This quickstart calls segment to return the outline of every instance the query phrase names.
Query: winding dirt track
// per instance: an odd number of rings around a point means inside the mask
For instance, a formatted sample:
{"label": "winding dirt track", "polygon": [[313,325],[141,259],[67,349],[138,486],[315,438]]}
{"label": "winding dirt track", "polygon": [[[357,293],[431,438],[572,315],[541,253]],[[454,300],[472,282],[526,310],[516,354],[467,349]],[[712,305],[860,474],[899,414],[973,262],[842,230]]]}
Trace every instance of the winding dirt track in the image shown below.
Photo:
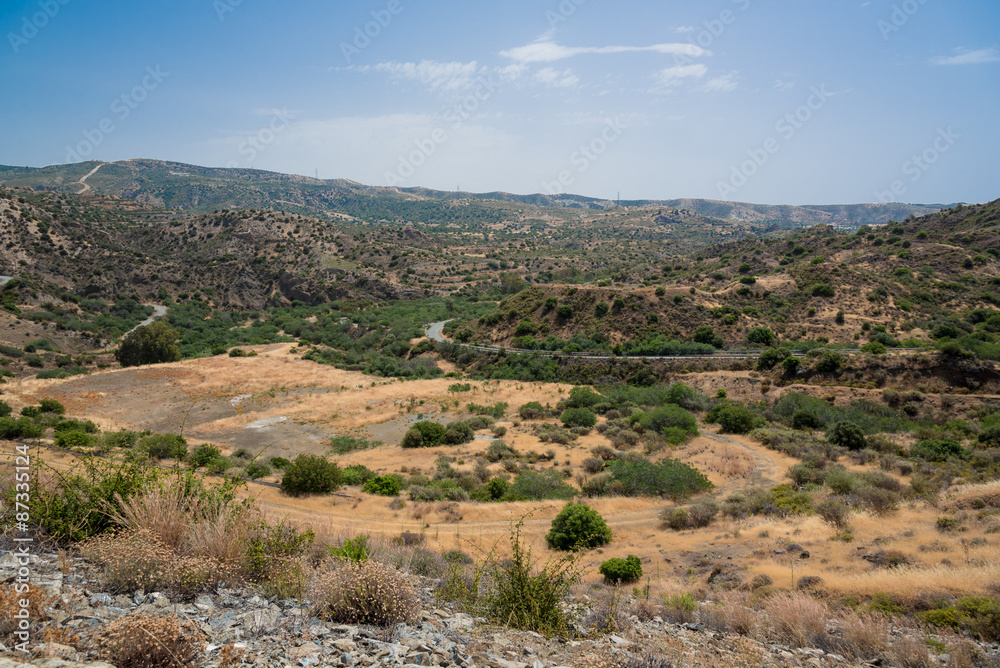
{"label": "winding dirt track", "polygon": [[91,190],[91,186],[85,183],[87,179],[98,171],[103,165],[102,163],[96,166],[89,172],[80,179],[77,183],[83,187],[77,194],[81,195],[86,193]]}

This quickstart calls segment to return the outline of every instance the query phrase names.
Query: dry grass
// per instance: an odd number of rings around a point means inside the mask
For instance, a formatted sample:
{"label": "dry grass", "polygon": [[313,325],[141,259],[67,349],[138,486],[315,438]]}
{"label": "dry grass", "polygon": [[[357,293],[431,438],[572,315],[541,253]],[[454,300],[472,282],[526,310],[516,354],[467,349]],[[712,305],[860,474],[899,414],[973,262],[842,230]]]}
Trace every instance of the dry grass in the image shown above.
{"label": "dry grass", "polygon": [[177,550],[181,548],[188,528],[196,515],[196,499],[188,495],[182,485],[175,482],[147,489],[143,494],[134,495],[126,500],[119,495],[115,495],[119,510],[112,513],[112,518],[117,525],[128,531],[146,530],[156,536],[160,542],[171,549]]}
{"label": "dry grass", "polygon": [[6,644],[14,644],[8,642],[14,632],[18,630],[18,621],[15,617],[22,609],[21,601],[28,601],[26,608],[29,614],[29,622],[33,630],[38,624],[49,618],[43,610],[54,603],[55,597],[48,597],[37,587],[32,586],[27,592],[18,592],[14,585],[6,585],[0,588],[0,639]]}
{"label": "dry grass", "polygon": [[765,599],[764,610],[768,620],[768,632],[775,641],[787,643],[793,647],[807,647],[816,646],[821,638],[826,635],[826,627],[829,611],[826,604],[805,594],[784,593]]}
{"label": "dry grass", "polygon": [[182,621],[174,616],[156,616],[137,612],[110,622],[97,637],[95,643],[102,657],[119,668],[184,668],[197,665],[200,661],[202,654],[201,648],[205,639],[204,635],[193,622]]}
{"label": "dry grass", "polygon": [[995,480],[984,483],[971,485],[963,485],[951,488],[945,495],[945,507],[967,508],[972,507],[973,502],[980,500],[987,506],[994,507],[1000,507],[1000,480]]}
{"label": "dry grass", "polygon": [[705,623],[716,630],[743,635],[750,637],[758,637],[763,631],[765,622],[760,613],[753,608],[750,595],[745,591],[735,591],[720,592],[715,603],[707,607],[702,606],[700,613]]}
{"label": "dry grass", "polygon": [[959,596],[982,595],[1000,580],[1000,563],[992,562],[981,565],[959,565],[955,566],[939,565],[927,567],[906,567],[894,569],[882,569],[853,574],[825,573],[825,579],[829,587],[839,592],[868,597],[880,592],[890,593],[906,602],[916,601],[929,593]]}
{"label": "dry grass", "polygon": [[885,653],[889,645],[889,633],[890,627],[889,620],[881,614],[861,612],[857,613],[847,611],[837,617],[837,625],[841,633],[834,643],[840,653],[859,660],[873,659]]}

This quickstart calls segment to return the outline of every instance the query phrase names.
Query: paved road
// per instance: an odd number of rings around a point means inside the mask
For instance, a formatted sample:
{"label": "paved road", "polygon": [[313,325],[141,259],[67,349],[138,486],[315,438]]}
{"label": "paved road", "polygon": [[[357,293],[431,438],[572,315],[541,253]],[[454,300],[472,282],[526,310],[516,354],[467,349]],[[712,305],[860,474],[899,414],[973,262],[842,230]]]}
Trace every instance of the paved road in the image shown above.
{"label": "paved road", "polygon": [[12,280],[13,280],[13,277],[9,276],[0,276],[0,287],[4,286],[7,283]]}
{"label": "paved road", "polygon": [[430,324],[427,329],[426,336],[433,341],[443,343],[449,341],[443,337],[443,328],[450,320],[439,322]]}

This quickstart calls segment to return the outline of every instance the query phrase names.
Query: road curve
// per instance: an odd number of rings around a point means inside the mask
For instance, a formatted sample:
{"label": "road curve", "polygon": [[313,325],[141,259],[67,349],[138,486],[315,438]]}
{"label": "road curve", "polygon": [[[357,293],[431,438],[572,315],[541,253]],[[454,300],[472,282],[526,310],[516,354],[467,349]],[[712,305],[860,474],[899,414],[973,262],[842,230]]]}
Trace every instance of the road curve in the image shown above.
{"label": "road curve", "polygon": [[429,325],[426,331],[426,336],[433,341],[441,343],[450,342],[443,337],[443,329],[446,324],[452,320],[447,320],[445,321],[433,323]]}
{"label": "road curve", "polygon": [[87,174],[82,177],[77,183],[83,187],[77,194],[81,195],[91,190],[91,186],[85,183],[86,179],[87,179],[98,171],[102,167],[104,163],[100,163],[95,167]]}

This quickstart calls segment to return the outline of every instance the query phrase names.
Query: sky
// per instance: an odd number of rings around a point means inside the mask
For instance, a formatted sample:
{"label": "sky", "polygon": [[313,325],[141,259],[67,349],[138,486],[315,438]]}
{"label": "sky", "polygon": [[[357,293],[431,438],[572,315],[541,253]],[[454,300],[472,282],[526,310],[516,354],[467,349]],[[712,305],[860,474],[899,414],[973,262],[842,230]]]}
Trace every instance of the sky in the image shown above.
{"label": "sky", "polygon": [[617,0],[435,0],[148,0],[133,3],[72,0],[5,0],[0,7],[0,79],[4,84],[0,164],[38,167],[87,160],[151,158],[215,167],[243,167],[385,185],[482,192],[569,193],[611,199],[701,198],[781,204],[986,202],[999,197],[1000,3],[995,0]]}

